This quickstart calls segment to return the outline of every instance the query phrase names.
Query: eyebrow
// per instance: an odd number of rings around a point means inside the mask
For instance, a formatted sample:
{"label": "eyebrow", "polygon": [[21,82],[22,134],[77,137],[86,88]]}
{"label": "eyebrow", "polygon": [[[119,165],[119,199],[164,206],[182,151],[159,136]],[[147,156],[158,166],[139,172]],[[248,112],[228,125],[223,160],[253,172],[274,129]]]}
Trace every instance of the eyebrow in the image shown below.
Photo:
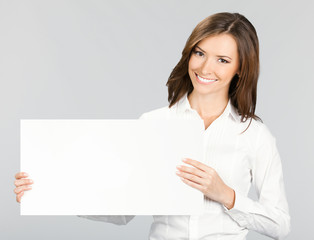
{"label": "eyebrow", "polygon": [[[232,59],[232,58],[228,56],[223,55],[219,55],[216,57],[221,57],[221,58],[225,57],[230,59],[231,61]],[[207,52],[203,50],[203,49],[196,45],[195,47],[198,48],[205,53]]]}

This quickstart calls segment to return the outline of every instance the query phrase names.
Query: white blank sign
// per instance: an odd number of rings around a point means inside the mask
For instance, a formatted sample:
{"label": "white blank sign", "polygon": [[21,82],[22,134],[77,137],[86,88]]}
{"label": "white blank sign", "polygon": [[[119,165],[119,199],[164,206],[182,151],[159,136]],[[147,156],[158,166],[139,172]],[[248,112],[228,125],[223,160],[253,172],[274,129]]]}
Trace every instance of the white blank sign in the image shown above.
{"label": "white blank sign", "polygon": [[177,165],[183,164],[182,158],[186,157],[202,161],[203,155],[203,121],[188,119],[158,120],[139,119],[117,120],[110,119],[102,120],[34,120],[26,119],[21,121],[21,171],[29,173],[30,178],[34,180],[33,189],[25,192],[21,205],[21,215],[184,215],[199,214],[203,212],[203,193],[187,185],[175,174]]}

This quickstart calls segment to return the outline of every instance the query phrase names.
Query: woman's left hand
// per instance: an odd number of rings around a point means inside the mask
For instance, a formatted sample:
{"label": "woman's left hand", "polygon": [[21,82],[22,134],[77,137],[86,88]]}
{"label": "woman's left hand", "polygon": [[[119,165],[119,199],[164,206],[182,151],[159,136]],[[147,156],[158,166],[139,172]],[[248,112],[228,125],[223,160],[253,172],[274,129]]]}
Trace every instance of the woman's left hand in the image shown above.
{"label": "woman's left hand", "polygon": [[181,165],[177,166],[178,171],[177,175],[181,177],[182,181],[188,185],[200,191],[207,197],[212,200],[216,201],[222,204],[230,210],[234,205],[235,198],[235,194],[234,190],[226,185],[214,169],[198,161],[187,158],[184,159],[183,162],[194,167],[190,167]]}

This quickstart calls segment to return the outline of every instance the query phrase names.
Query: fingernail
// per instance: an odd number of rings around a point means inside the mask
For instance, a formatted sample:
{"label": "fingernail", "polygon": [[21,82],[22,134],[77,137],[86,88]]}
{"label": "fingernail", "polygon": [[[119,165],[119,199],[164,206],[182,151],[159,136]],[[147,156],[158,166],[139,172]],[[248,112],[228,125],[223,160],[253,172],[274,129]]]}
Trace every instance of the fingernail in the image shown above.
{"label": "fingernail", "polygon": [[177,167],[177,169],[181,169],[182,167],[183,166],[179,165],[175,167]]}
{"label": "fingernail", "polygon": [[23,176],[28,177],[28,174],[27,173],[23,173]]}
{"label": "fingernail", "polygon": [[182,161],[185,162],[188,160],[185,158],[183,158]]}

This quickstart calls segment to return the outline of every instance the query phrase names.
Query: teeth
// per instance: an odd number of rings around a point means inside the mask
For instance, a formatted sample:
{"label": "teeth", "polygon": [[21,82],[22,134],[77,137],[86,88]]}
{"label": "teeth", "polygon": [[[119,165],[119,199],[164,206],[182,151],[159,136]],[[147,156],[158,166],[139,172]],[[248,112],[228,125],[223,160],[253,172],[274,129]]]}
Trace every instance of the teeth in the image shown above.
{"label": "teeth", "polygon": [[209,82],[213,82],[217,80],[215,79],[211,80],[205,79],[201,77],[198,75],[197,74],[198,79],[203,82],[208,83]]}

